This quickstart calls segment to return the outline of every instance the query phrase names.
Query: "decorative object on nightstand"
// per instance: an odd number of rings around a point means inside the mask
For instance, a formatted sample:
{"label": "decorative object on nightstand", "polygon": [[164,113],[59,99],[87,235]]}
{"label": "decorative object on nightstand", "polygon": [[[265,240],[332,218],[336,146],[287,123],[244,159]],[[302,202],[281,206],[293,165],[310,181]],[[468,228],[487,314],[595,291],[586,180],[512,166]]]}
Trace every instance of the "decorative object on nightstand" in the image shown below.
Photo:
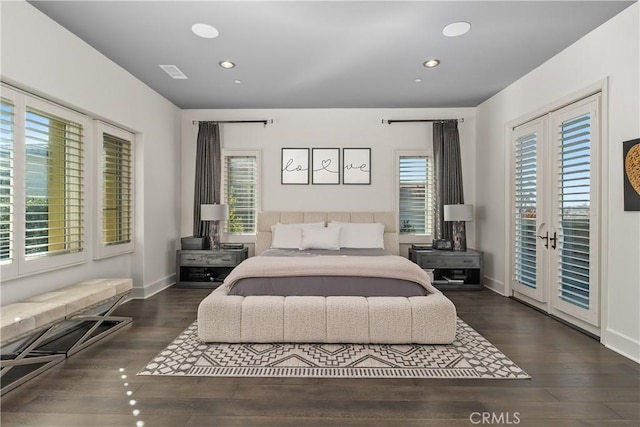
{"label": "decorative object on nightstand", "polygon": [[465,204],[455,204],[453,205],[444,205],[444,221],[449,221],[453,222],[453,251],[467,251],[465,226],[464,221],[473,221],[473,205]]}
{"label": "decorative object on nightstand", "polygon": [[[432,247],[433,249],[442,250],[453,250],[453,242],[452,240],[442,239],[433,239],[432,242]],[[416,249],[415,246],[414,249]]]}
{"label": "decorative object on nightstand", "polygon": [[221,249],[242,249],[244,248],[244,244],[240,243],[221,243]]}
{"label": "decorative object on nightstand", "polygon": [[220,249],[219,230],[219,221],[227,220],[229,216],[229,209],[228,205],[218,204],[201,204],[201,221],[209,221],[209,248],[213,250]]}
{"label": "decorative object on nightstand", "polygon": [[483,288],[483,253],[469,248],[466,252],[456,251],[447,251],[423,249],[416,249],[412,247],[409,250],[409,259],[417,264],[422,268],[426,270],[431,270],[433,275],[432,284],[437,288],[441,290],[478,290]]}
{"label": "decorative object on nightstand", "polygon": [[217,250],[178,250],[176,255],[177,257],[177,285],[181,287],[216,287],[220,285],[226,277],[234,268],[248,257],[248,249],[242,245],[238,248],[225,248]]}
{"label": "decorative object on nightstand", "polygon": [[190,236],[186,237],[181,237],[181,250],[206,250],[206,243],[208,239],[205,237],[197,237]]}

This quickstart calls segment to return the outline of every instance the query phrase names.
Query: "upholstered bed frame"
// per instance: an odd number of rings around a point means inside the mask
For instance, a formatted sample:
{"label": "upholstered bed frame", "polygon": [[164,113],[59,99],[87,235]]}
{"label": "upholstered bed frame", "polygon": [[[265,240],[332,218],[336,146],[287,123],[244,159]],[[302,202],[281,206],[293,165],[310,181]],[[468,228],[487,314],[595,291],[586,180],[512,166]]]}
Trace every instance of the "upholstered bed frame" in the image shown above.
{"label": "upholstered bed frame", "polygon": [[395,215],[390,212],[379,212],[375,213],[365,212],[288,212],[268,211],[258,213],[255,255],[258,255],[270,247],[272,238],[271,226],[279,222],[283,224],[292,223],[315,223],[324,221],[326,223],[333,221],[361,223],[381,223],[385,225],[384,237],[383,235],[385,250],[392,254],[399,255],[399,244],[397,227],[395,221]]}
{"label": "upholstered bed frame", "polygon": [[[423,296],[405,297],[317,296],[249,296],[229,295],[225,285],[219,287],[203,300],[198,309],[198,329],[200,339],[205,342],[318,342],[345,343],[389,343],[449,344],[454,340],[456,328],[456,312],[454,304],[439,291]],[[258,214],[255,254],[258,255],[271,246],[271,226],[277,223],[298,223],[328,221],[371,223],[376,222],[385,224],[384,242],[386,250],[394,254],[399,254],[397,228],[394,214],[387,212],[372,213],[364,212],[262,212]]]}

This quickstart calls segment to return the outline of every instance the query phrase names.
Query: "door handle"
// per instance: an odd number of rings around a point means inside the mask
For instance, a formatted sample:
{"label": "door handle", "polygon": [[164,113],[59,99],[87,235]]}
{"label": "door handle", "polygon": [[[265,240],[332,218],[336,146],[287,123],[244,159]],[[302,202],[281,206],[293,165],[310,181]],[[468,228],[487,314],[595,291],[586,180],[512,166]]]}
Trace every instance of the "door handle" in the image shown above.
{"label": "door handle", "polygon": [[545,248],[547,248],[548,250],[549,244],[549,233],[547,232],[545,236],[537,235],[537,237],[543,240],[545,240]]}
{"label": "door handle", "polygon": [[557,234],[555,231],[553,234],[553,237],[549,239],[552,243],[552,249],[556,250],[557,238]]}

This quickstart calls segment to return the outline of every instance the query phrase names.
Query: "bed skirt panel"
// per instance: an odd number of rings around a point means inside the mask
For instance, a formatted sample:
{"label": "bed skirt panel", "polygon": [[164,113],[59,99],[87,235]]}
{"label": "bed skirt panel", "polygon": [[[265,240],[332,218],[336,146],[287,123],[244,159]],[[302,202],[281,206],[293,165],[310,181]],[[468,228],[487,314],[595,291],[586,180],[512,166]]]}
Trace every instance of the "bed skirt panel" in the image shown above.
{"label": "bed skirt panel", "polygon": [[310,342],[326,342],[326,327],[327,323],[326,314],[326,298],[321,296],[291,296],[284,299],[284,338],[285,342],[297,342],[301,343]]}
{"label": "bed skirt panel", "polygon": [[201,302],[198,311],[198,331],[200,340],[206,342],[300,342],[396,344],[407,343],[430,344],[450,344],[455,339],[456,323],[456,312],[454,304],[441,293],[412,297],[296,296],[262,296],[248,297],[228,295],[225,286],[220,286]]}

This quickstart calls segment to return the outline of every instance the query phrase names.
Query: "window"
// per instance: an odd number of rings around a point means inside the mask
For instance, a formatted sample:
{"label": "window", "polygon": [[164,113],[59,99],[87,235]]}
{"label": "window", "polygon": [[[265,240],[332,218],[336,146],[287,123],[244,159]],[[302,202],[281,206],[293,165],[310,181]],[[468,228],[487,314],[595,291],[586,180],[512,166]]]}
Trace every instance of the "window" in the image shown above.
{"label": "window", "polygon": [[397,154],[398,176],[398,199],[399,231],[401,235],[432,235],[434,197],[433,180],[433,166],[432,157],[424,153],[413,153],[401,153]]}
{"label": "window", "polygon": [[26,162],[25,197],[25,253],[28,258],[33,257],[80,252],[83,248],[83,164],[82,129],[81,125],[47,113],[29,108],[26,113],[25,134]]}
{"label": "window", "polygon": [[248,152],[238,151],[224,151],[223,156],[223,203],[229,204],[229,219],[226,223],[226,232],[231,235],[255,234],[257,213],[259,209],[259,179],[260,153],[255,151]]}
{"label": "window", "polygon": [[84,136],[88,123],[85,116],[27,94],[3,86],[0,122],[0,261],[3,278],[7,279],[21,275],[47,270],[85,261],[85,208],[84,173],[85,169]]}
{"label": "window", "polygon": [[100,166],[98,191],[100,195],[98,201],[98,226],[97,245],[95,253],[96,258],[101,258],[133,251],[133,143],[134,135],[128,132],[104,123],[97,122],[97,132],[101,148],[99,155]]}

